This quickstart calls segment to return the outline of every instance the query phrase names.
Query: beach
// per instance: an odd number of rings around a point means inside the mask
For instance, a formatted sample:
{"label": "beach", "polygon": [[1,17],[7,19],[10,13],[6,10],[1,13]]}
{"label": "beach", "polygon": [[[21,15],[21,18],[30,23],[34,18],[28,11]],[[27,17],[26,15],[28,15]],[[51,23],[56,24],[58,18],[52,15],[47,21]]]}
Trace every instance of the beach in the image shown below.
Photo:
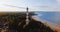
{"label": "beach", "polygon": [[44,23],[44,25],[48,26],[53,30],[59,32],[60,32],[60,25],[59,25],[52,23],[49,22],[41,19],[39,18],[35,15],[31,17],[37,21],[41,21],[40,22]]}

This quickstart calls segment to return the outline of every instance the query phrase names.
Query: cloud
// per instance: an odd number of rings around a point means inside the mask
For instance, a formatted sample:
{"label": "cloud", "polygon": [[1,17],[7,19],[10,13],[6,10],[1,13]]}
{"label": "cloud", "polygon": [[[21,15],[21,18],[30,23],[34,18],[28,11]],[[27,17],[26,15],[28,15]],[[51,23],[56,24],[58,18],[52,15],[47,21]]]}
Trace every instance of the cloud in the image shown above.
{"label": "cloud", "polygon": [[[43,10],[41,11],[60,11],[60,5],[58,5],[56,0],[49,0],[45,0],[45,1],[44,1],[43,0],[41,4],[41,2],[37,2],[35,6],[35,3],[32,8],[33,8],[37,11],[38,10],[39,11]],[[49,1],[51,2],[47,2],[48,1]],[[37,1],[38,1],[39,0],[37,0]],[[53,1],[53,2],[52,3],[52,1]],[[47,1],[45,2],[47,3],[44,2]]]}
{"label": "cloud", "polygon": [[[0,1],[4,1],[4,0],[0,0]],[[5,0],[6,1],[6,0]]]}
{"label": "cloud", "polygon": [[47,4],[44,4],[34,7],[40,10],[49,11],[60,11],[60,5],[57,4],[53,5]]}
{"label": "cloud", "polygon": [[0,6],[0,12],[18,12],[25,11],[25,9],[15,8],[17,7],[12,7],[1,5]]}
{"label": "cloud", "polygon": [[23,1],[19,0],[21,2],[19,3],[17,3],[13,0],[0,0],[1,1],[0,4],[0,12],[16,12],[27,11],[24,9],[14,7],[6,6],[5,4],[9,5],[7,4],[11,5],[15,6],[13,5],[20,7],[18,6],[22,7],[23,6],[24,8],[24,5],[19,5],[23,3],[21,3]]}
{"label": "cloud", "polygon": [[[28,2],[25,0],[17,0],[19,1],[15,0],[5,0],[7,1],[3,0],[0,0],[1,1],[0,4],[0,11],[3,10],[9,10],[9,9],[12,10],[24,10],[26,9],[21,9],[13,7],[9,7],[11,8],[7,9],[8,7],[1,4],[7,4],[15,6],[14,5],[16,6],[25,7],[28,5],[30,7],[28,8],[32,8],[28,10],[30,11],[60,11],[60,5],[58,4],[58,5],[53,3],[53,4],[49,2],[48,4],[47,0],[45,1],[47,2],[43,4],[43,3],[45,0],[44,1],[40,0],[34,0],[36,1],[32,0],[29,0]],[[60,3],[59,1],[60,1],[60,0],[56,0],[58,1],[56,2]],[[49,1],[50,1],[51,0],[49,0]],[[41,4],[41,2],[42,2],[42,3]],[[28,3],[29,4],[27,4],[27,3]]]}
{"label": "cloud", "polygon": [[60,4],[60,0],[56,0],[58,4]]}

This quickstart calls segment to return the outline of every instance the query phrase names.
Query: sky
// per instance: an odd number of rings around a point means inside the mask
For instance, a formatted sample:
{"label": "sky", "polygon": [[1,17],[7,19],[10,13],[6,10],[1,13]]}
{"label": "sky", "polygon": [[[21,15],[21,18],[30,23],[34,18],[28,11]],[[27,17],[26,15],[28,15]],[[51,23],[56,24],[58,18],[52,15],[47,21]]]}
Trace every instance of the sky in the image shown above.
{"label": "sky", "polygon": [[[13,12],[14,11],[16,12],[19,11],[17,12],[22,11],[26,11],[26,7],[28,6],[29,7],[29,11],[60,11],[60,0],[0,0],[0,11],[8,11],[8,12],[12,11]],[[21,7],[22,7],[22,8],[21,9]],[[24,9],[23,10],[23,8],[24,8]]]}

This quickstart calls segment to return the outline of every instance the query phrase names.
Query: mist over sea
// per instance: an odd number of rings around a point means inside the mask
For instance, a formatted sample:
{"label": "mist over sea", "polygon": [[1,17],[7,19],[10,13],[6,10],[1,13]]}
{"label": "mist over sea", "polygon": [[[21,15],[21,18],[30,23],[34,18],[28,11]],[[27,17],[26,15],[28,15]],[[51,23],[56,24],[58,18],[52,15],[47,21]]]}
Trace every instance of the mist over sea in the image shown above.
{"label": "mist over sea", "polygon": [[58,24],[60,25],[60,12],[41,12],[37,11],[33,13],[37,14],[37,17],[41,18],[40,19],[48,21],[53,23]]}

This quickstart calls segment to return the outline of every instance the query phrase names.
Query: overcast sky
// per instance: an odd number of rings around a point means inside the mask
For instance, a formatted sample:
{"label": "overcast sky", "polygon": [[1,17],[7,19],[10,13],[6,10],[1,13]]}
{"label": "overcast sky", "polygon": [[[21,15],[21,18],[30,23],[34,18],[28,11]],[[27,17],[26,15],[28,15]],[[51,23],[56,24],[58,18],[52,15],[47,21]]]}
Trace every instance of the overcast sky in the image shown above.
{"label": "overcast sky", "polygon": [[[0,11],[26,11],[26,9],[22,9],[27,7],[27,6],[31,9],[28,11],[60,11],[60,0],[0,0]],[[22,8],[19,7],[24,7]]]}

